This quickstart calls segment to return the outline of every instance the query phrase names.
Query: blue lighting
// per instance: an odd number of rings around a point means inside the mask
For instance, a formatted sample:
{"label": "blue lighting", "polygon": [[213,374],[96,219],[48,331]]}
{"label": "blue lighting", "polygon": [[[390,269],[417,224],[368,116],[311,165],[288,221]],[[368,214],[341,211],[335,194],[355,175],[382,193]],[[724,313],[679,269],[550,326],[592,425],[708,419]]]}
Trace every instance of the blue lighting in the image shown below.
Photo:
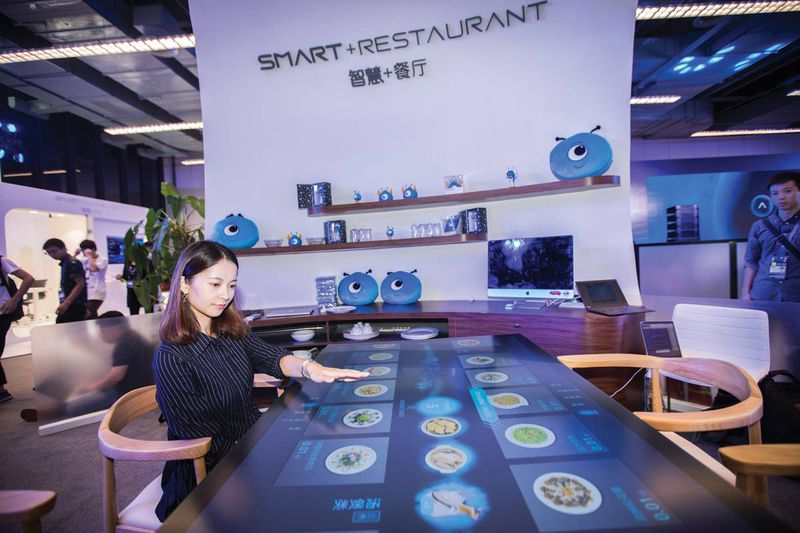
{"label": "blue lighting", "polygon": [[0,159],[2,159],[5,155],[6,153],[4,149],[0,149]]}
{"label": "blue lighting", "polygon": [[692,61],[696,58],[693,56],[685,56],[678,62],[683,63],[687,63]]}
{"label": "blue lighting", "polygon": [[723,55],[730,52],[735,49],[735,45],[731,45],[719,50],[714,54],[717,55]]}
{"label": "blue lighting", "polygon": [[749,62],[748,61],[744,61],[742,62],[736,64],[738,65],[735,65],[733,70],[736,71],[742,70],[744,68],[749,65]]}
{"label": "blue lighting", "polygon": [[699,64],[694,67],[693,71],[699,71],[704,69],[706,65],[704,64]]}
{"label": "blue lighting", "polygon": [[673,66],[673,71],[675,71],[679,72],[689,67],[687,64],[683,63],[678,63],[674,68]]}
{"label": "blue lighting", "polygon": [[22,153],[17,153],[12,159],[16,161],[18,163],[23,163],[24,161],[24,157]]}
{"label": "blue lighting", "polygon": [[687,68],[683,69],[680,72],[679,70],[679,74],[685,74],[693,70],[687,66]]}
{"label": "blue lighting", "polygon": [[777,51],[785,46],[781,43],[773,45],[765,50],[765,53],[769,53]]}
{"label": "blue lighting", "polygon": [[749,54],[746,59],[751,60],[751,59],[755,59],[761,56],[762,55],[760,52],[756,52],[756,53]]}
{"label": "blue lighting", "polygon": [[709,64],[713,64],[723,60],[724,58],[723,56],[719,55],[718,55],[710,58],[708,62]]}
{"label": "blue lighting", "polygon": [[7,130],[11,133],[15,133],[17,132],[17,128],[14,124],[10,123],[6,125]]}

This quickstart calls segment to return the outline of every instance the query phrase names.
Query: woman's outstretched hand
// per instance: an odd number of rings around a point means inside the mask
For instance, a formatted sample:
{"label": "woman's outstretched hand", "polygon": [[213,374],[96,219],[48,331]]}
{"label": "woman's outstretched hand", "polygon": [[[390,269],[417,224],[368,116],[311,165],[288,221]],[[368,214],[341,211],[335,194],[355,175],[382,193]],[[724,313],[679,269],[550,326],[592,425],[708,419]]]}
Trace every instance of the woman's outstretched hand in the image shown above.
{"label": "woman's outstretched hand", "polygon": [[330,383],[334,381],[355,381],[369,376],[369,372],[364,372],[352,369],[344,369],[327,367],[312,361],[306,365],[306,372],[310,379],[315,382]]}

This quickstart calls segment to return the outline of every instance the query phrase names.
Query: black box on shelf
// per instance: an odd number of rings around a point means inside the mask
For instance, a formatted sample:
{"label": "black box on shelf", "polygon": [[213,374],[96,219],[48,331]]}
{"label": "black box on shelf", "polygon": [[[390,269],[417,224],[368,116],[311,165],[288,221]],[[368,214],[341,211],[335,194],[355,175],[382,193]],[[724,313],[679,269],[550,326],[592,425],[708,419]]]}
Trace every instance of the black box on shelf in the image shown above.
{"label": "black box on shelf", "polygon": [[325,243],[327,244],[346,243],[346,224],[344,220],[333,220],[324,222],[324,229]]}
{"label": "black box on shelf", "polygon": [[305,208],[328,205],[332,205],[331,189],[331,185],[328,181],[311,184],[297,184],[297,192],[298,208],[302,209]]}
{"label": "black box on shelf", "polygon": [[486,208],[472,208],[460,212],[461,222],[461,232],[466,234],[487,233],[488,231],[487,215]]}

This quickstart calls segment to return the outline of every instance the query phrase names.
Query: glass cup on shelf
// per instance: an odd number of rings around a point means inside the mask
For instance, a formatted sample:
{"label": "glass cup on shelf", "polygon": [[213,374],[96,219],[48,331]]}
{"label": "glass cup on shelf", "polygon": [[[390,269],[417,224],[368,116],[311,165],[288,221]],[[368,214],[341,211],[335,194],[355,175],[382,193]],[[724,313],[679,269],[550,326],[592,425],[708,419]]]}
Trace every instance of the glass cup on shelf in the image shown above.
{"label": "glass cup on shelf", "polygon": [[436,222],[432,224],[432,236],[437,237],[441,236],[442,234],[442,228],[441,223],[437,222]]}
{"label": "glass cup on shelf", "polygon": [[420,231],[420,225],[418,224],[412,224],[411,227],[411,234],[412,238],[417,238],[421,235],[419,235]]}
{"label": "glass cup on shelf", "polygon": [[362,230],[364,232],[363,235],[363,240],[366,241],[372,241],[372,230],[371,228],[367,228]]}
{"label": "glass cup on shelf", "polygon": [[360,230],[356,228],[354,228],[350,230],[350,242],[360,242]]}

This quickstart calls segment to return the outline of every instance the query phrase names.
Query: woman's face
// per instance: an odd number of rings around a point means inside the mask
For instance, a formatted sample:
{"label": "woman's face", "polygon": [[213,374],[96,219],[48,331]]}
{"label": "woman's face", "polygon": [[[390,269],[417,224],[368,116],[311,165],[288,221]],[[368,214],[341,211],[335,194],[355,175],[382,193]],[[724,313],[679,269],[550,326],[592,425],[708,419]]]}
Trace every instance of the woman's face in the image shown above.
{"label": "woman's face", "polygon": [[183,277],[181,281],[181,292],[187,295],[189,305],[201,324],[209,320],[220,316],[233,299],[235,293],[236,281],[238,270],[236,265],[228,259],[224,259],[187,280]]}

